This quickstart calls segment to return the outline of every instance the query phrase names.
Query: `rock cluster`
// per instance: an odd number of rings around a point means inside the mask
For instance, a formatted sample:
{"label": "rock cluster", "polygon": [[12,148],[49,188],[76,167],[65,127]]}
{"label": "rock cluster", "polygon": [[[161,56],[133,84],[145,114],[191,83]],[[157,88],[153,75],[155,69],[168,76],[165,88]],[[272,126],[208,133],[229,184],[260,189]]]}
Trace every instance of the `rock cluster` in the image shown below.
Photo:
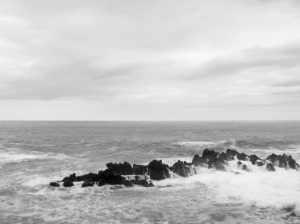
{"label": "rock cluster", "polygon": [[[172,166],[162,163],[162,160],[153,160],[147,165],[139,165],[133,164],[133,166],[127,162],[116,164],[118,163],[106,163],[107,169],[103,171],[102,170],[97,173],[90,173],[78,176],[75,173],[67,177],[60,181],[50,183],[50,186],[54,187],[58,187],[60,186],[59,182],[62,182],[64,187],[70,187],[74,186],[74,182],[83,182],[81,187],[90,187],[95,185],[102,186],[107,184],[110,185],[122,185],[129,187],[136,185],[147,187],[154,186],[151,180],[160,180],[170,178],[172,173],[176,174],[183,177],[187,177],[196,172],[195,167],[204,167],[221,171],[226,171],[226,165],[228,165],[228,161],[238,160],[237,165],[241,170],[250,171],[249,167],[241,161],[250,161],[252,165],[265,166],[267,171],[275,171],[274,166],[289,169],[299,170],[299,166],[293,158],[284,154],[282,155],[277,155],[273,154],[264,159],[262,159],[255,155],[251,155],[249,156],[243,153],[240,153],[235,150],[227,149],[226,152],[219,153],[209,149],[205,149],[203,152],[201,158],[199,155],[195,155],[191,163],[179,160],[172,165]],[[239,171],[234,173],[239,174]]]}

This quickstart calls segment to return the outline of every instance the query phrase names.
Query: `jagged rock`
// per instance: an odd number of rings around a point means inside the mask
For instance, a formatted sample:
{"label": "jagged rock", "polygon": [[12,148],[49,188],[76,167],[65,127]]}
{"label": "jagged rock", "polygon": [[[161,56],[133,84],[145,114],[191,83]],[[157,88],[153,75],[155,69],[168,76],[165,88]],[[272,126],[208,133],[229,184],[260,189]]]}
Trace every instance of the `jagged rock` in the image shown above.
{"label": "jagged rock", "polygon": [[263,162],[259,161],[259,163],[258,161],[256,165],[259,166],[263,166],[265,164]]}
{"label": "jagged rock", "polygon": [[219,155],[219,159],[220,158],[226,161],[230,161],[234,160],[234,157],[229,155],[230,154],[225,154],[227,153],[223,152]]}
{"label": "jagged rock", "polygon": [[153,160],[148,164],[148,168],[149,174],[151,179],[156,180],[160,180],[165,179],[170,177],[169,171],[168,168],[169,168],[168,165],[162,163],[162,160]]}
{"label": "jagged rock", "polygon": [[106,184],[116,185],[119,184],[123,184],[123,181],[125,181],[125,178],[121,176],[121,175],[107,169],[104,171],[99,171],[98,176],[100,180],[104,180]]}
{"label": "jagged rock", "polygon": [[107,163],[106,165],[108,169],[121,175],[131,175],[135,173],[133,173],[133,169],[131,165],[131,164],[127,163],[129,162],[125,162],[122,164],[123,163],[116,164],[118,163]]}
{"label": "jagged rock", "polygon": [[275,169],[273,165],[269,163],[268,165],[267,163],[266,169],[269,171],[275,171]]}
{"label": "jagged rock", "polygon": [[94,183],[89,181],[85,181],[85,183],[84,181],[81,187],[83,188],[86,187],[90,187],[94,186]]}
{"label": "jagged rock", "polygon": [[258,156],[254,155],[250,155],[249,158],[249,159],[253,165],[255,165],[257,160],[261,160]]}
{"label": "jagged rock", "polygon": [[237,159],[239,160],[246,161],[248,156],[246,154],[242,153],[238,154],[237,155]]}
{"label": "jagged rock", "polygon": [[196,166],[206,166],[207,164],[207,159],[205,158],[200,157],[199,155],[195,155],[192,161],[192,164]]}
{"label": "jagged rock", "polygon": [[171,168],[172,171],[177,174],[183,177],[187,177],[190,175],[188,175],[190,172],[190,168],[184,165],[184,163],[182,161],[178,160]]}
{"label": "jagged rock", "polygon": [[74,186],[73,182],[68,180],[66,180],[65,182],[64,180],[63,186],[66,187],[70,187]]}
{"label": "jagged rock", "polygon": [[59,183],[55,182],[50,182],[50,186],[55,187],[59,187],[60,186]]}
{"label": "jagged rock", "polygon": [[202,154],[202,158],[212,159],[217,158],[218,158],[219,153],[214,151],[214,150],[205,149]]}
{"label": "jagged rock", "polygon": [[222,171],[226,171],[225,167],[223,166],[226,164],[224,160],[219,158],[211,158],[213,159],[209,160],[208,164],[208,168],[215,168],[217,170]]}
{"label": "jagged rock", "polygon": [[299,164],[297,164],[295,160],[290,155],[288,156],[284,154],[282,155],[276,155],[274,153],[267,157],[267,161],[268,160],[272,162],[272,165],[277,165],[282,168],[289,168],[298,170],[299,168]]}
{"label": "jagged rock", "polygon": [[99,174],[93,173],[88,173],[90,174],[81,175],[83,176],[78,176],[76,177],[76,181],[84,181],[88,182],[92,181],[92,182],[96,181],[96,182],[100,180],[99,176],[97,175]]}
{"label": "jagged rock", "polygon": [[142,175],[146,174],[148,169],[147,166],[143,165],[138,165],[134,164],[133,167],[133,174],[138,175]]}
{"label": "jagged rock", "polygon": [[234,157],[239,154],[236,150],[228,149],[226,150],[226,154],[230,156],[230,157]]}
{"label": "jagged rock", "polygon": [[74,173],[72,174],[68,177],[66,177],[62,180],[63,182],[68,181],[72,182],[76,181],[76,174]]}

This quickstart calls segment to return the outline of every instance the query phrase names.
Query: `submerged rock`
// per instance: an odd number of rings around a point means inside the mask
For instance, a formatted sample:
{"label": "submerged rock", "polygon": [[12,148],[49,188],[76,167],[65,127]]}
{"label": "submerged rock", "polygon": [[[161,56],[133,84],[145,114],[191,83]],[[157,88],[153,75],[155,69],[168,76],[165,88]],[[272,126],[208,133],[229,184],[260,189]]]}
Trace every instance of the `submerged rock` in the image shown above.
{"label": "submerged rock", "polygon": [[86,187],[90,187],[94,186],[94,182],[86,181],[84,182],[83,183],[81,187],[83,188]]}

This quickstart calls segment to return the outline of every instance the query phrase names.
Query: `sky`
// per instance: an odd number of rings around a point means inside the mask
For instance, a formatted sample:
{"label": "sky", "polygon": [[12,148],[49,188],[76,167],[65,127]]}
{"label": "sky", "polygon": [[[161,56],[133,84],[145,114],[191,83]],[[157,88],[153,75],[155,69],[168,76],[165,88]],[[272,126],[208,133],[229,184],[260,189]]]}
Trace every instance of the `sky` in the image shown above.
{"label": "sky", "polygon": [[295,0],[151,0],[92,0],[88,1],[68,0],[1,0],[0,5],[0,120],[171,120],[300,120],[300,0]]}

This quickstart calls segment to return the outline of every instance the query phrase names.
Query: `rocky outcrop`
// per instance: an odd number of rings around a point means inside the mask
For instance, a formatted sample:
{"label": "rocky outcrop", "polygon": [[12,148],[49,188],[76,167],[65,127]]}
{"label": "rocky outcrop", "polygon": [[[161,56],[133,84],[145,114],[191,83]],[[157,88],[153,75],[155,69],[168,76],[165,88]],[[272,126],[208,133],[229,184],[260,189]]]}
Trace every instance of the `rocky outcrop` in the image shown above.
{"label": "rocky outcrop", "polygon": [[155,180],[160,180],[165,179],[170,177],[169,168],[169,166],[165,164],[162,163],[162,160],[152,160],[148,165],[148,171],[150,178],[150,179]]}
{"label": "rocky outcrop", "polygon": [[174,173],[175,173],[180,176],[184,177],[188,177],[191,172],[191,167],[186,165],[185,163],[179,160],[171,167],[170,166],[170,170]]}
{"label": "rocky outcrop", "polygon": [[[224,152],[220,153],[210,149],[205,149],[203,152],[201,158],[198,154],[194,156],[191,164],[184,161],[179,160],[169,167],[168,165],[163,163],[162,160],[153,160],[147,165],[139,165],[133,164],[133,167],[129,162],[119,163],[106,163],[107,169],[99,171],[98,173],[90,173],[78,176],[74,173],[60,181],[50,183],[50,186],[55,187],[60,187],[59,182],[64,182],[61,184],[65,187],[70,187],[74,186],[74,182],[83,182],[81,186],[84,187],[91,187],[96,185],[100,187],[106,185],[122,185],[126,187],[131,187],[135,185],[150,187],[154,186],[151,180],[162,180],[171,177],[171,173],[173,173],[183,177],[187,177],[198,173],[196,167],[203,167],[220,171],[225,171],[229,161],[238,160],[237,163],[239,169],[250,172],[251,171],[249,163],[247,165],[240,161],[250,161],[252,165],[255,165],[261,167],[265,166],[266,170],[271,171],[276,171],[275,167],[279,167],[287,169],[292,169],[299,170],[299,164],[289,155],[279,155],[273,154],[268,156],[266,160],[260,158],[256,155],[251,155],[249,156],[244,153],[240,153],[235,150],[229,149]],[[241,174],[238,172],[230,171],[236,174]]]}
{"label": "rocky outcrop", "polygon": [[134,174],[132,166],[127,162],[122,163],[124,164],[120,163],[119,164],[115,163],[110,163],[106,164],[106,165],[108,169],[121,175],[130,175]]}
{"label": "rocky outcrop", "polygon": [[299,168],[299,164],[293,159],[291,155],[288,156],[284,154],[282,155],[277,155],[273,153],[269,156],[266,158],[273,164],[271,165],[277,166],[279,167],[288,169],[289,168],[298,170]]}

